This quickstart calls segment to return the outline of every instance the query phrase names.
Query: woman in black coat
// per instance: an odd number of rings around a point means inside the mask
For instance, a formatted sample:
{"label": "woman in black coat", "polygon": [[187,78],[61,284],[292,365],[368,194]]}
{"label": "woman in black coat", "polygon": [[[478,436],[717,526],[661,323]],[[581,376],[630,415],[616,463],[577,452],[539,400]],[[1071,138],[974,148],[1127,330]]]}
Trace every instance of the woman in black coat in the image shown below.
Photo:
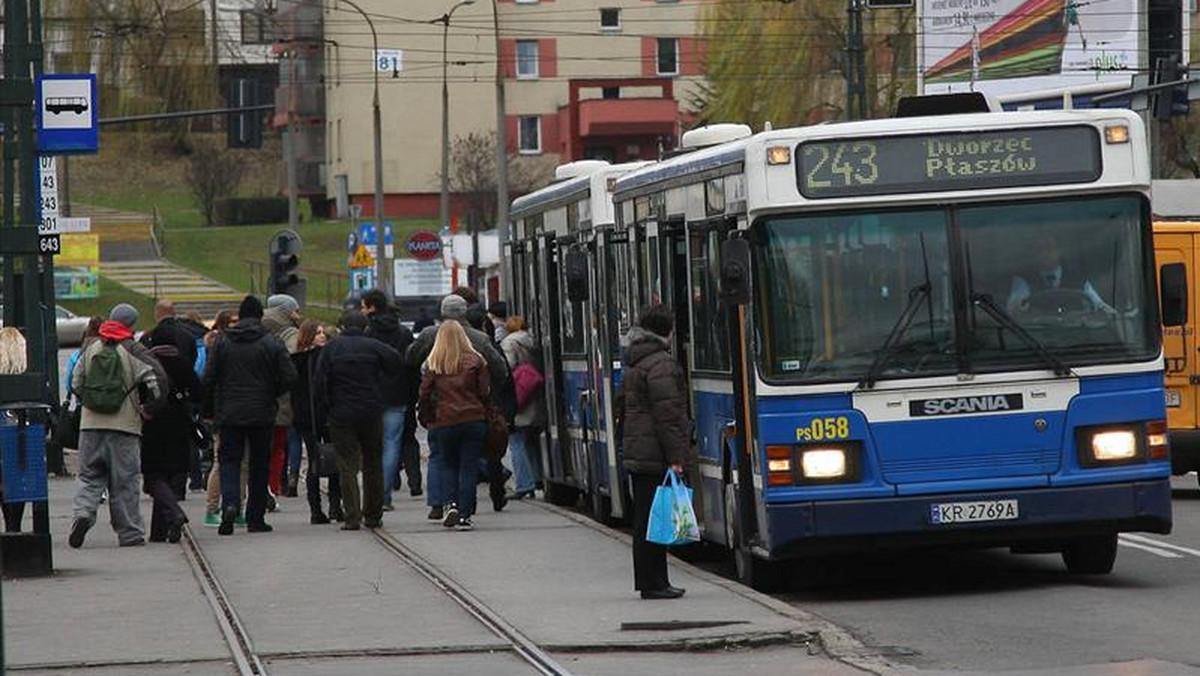
{"label": "woman in black coat", "polygon": [[317,473],[319,458],[318,450],[323,439],[327,439],[325,412],[315,405],[315,393],[312,388],[320,355],[327,341],[324,325],[314,320],[307,320],[300,327],[297,342],[297,351],[291,357],[298,373],[297,383],[292,392],[292,401],[294,413],[294,426],[301,435],[308,456],[308,468],[305,485],[311,514],[310,522],[315,525],[343,520],[340,483],[337,474],[330,476],[328,481],[329,511],[327,516],[321,509],[320,479]]}
{"label": "woman in black coat", "polygon": [[622,415],[624,466],[631,477],[633,505],[633,557],[636,589],[644,599],[674,599],[683,595],[684,589],[670,586],[665,547],[646,541],[651,505],[668,468],[681,475],[690,454],[690,426],[686,393],[678,364],[670,352],[670,338],[673,328],[673,318],[669,309],[659,303],[642,310],[639,324],[628,333],[628,345],[623,356]]}
{"label": "woman in black coat", "polygon": [[154,499],[149,537],[150,542],[179,542],[182,527],[188,520],[179,503],[185,496],[189,471],[193,428],[192,410],[201,400],[201,384],[194,368],[194,364],[186,355],[194,354],[195,341],[191,334],[175,322],[162,322],[140,340],[160,362],[169,379],[169,393],[165,405],[143,424],[141,462],[145,492]]}

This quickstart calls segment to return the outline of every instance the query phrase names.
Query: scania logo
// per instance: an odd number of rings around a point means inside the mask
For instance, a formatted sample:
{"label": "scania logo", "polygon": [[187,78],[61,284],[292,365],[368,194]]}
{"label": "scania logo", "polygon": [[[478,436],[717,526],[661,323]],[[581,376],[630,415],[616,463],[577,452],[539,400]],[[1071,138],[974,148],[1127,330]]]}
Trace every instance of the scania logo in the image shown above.
{"label": "scania logo", "polygon": [[984,395],[915,400],[909,402],[910,416],[917,417],[1002,412],[1019,410],[1023,409],[1023,395],[1018,394],[1006,394]]}

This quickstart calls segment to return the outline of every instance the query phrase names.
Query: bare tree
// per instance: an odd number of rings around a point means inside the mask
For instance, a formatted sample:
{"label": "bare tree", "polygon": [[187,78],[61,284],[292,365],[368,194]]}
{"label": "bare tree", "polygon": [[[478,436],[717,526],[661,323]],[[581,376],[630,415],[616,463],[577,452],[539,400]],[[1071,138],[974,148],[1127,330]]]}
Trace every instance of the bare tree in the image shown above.
{"label": "bare tree", "polygon": [[191,156],[186,171],[186,177],[189,189],[197,206],[204,216],[206,224],[210,226],[220,225],[216,206],[219,201],[235,195],[243,179],[245,163],[239,156],[229,151],[225,151],[210,143],[198,144]]}
{"label": "bare tree", "polygon": [[[473,133],[453,139],[450,163],[449,188],[456,196],[458,204],[462,206],[462,217],[469,232],[480,231],[489,228],[496,212],[495,151],[496,138],[494,134]],[[544,158],[527,158],[509,155],[508,175],[510,196],[514,198],[548,184],[552,175],[553,167],[551,160]]]}

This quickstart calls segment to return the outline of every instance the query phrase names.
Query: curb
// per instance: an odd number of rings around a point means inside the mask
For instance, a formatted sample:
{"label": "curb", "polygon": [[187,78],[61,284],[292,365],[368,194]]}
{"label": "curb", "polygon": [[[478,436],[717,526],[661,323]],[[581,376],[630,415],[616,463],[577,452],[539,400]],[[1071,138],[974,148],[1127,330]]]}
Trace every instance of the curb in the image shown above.
{"label": "curb", "polygon": [[[915,667],[891,661],[877,649],[873,649],[863,643],[849,631],[825,619],[751,588],[698,567],[677,557],[672,557],[672,564],[699,578],[764,607],[801,625],[805,631],[813,635],[820,650],[830,658],[869,673],[882,674],[900,671],[916,671]],[[540,500],[530,500],[529,503],[599,532],[626,545],[632,545],[632,536],[595,521],[591,518]]]}

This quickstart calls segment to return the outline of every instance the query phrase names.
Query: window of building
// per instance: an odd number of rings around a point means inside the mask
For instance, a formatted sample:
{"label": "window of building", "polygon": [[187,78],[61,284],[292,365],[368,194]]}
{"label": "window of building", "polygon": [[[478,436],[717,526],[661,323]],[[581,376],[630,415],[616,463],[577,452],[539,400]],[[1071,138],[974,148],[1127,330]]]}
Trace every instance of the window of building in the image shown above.
{"label": "window of building", "polygon": [[679,73],[679,64],[678,60],[679,42],[677,38],[659,38],[657,41],[657,48],[656,71],[658,75],[675,75]]}
{"label": "window of building", "polygon": [[270,44],[271,38],[269,25],[266,17],[261,13],[251,10],[244,10],[240,12],[241,28],[241,43],[248,45],[257,45]]}
{"label": "window of building", "polygon": [[602,99],[616,99],[620,98],[620,87],[603,87],[602,90]]}
{"label": "window of building", "polygon": [[602,30],[619,30],[621,27],[621,10],[618,8],[602,8],[600,11],[600,25]]}
{"label": "window of building", "polygon": [[521,154],[540,154],[542,151],[540,133],[540,118],[537,116],[520,116],[518,125],[519,147]]}
{"label": "window of building", "polygon": [[523,79],[536,79],[539,75],[539,46],[537,40],[516,40],[517,73],[517,77]]}

